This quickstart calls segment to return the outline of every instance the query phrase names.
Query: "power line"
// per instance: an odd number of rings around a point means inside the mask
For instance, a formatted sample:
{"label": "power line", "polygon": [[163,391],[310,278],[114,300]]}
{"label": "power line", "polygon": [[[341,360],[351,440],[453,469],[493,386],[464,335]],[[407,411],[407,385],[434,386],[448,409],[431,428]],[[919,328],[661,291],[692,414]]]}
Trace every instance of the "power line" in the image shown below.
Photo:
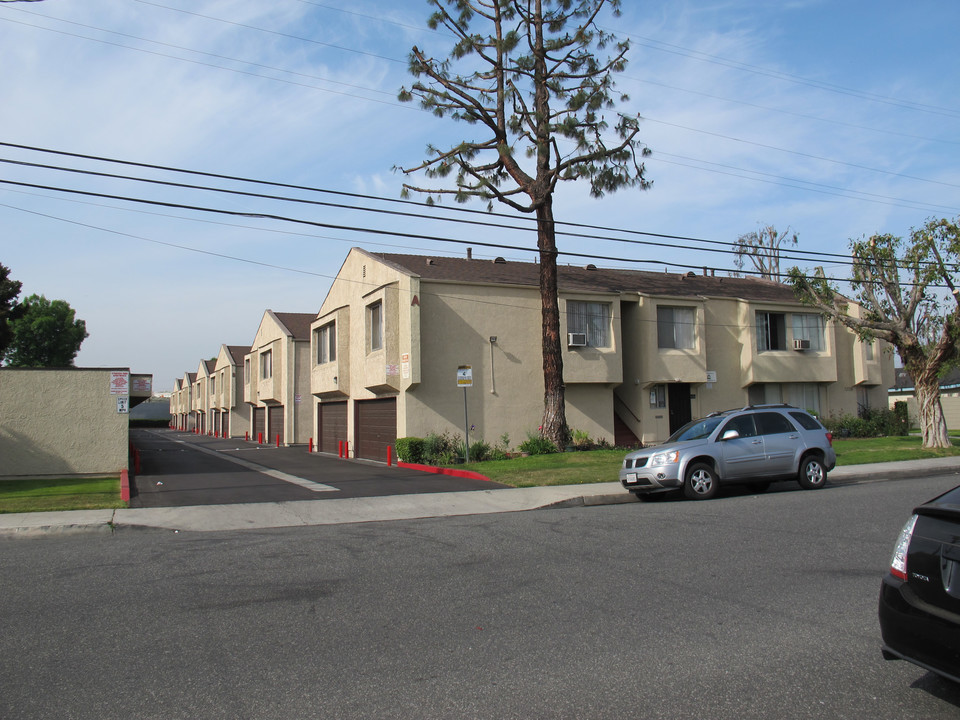
{"label": "power line", "polygon": [[[512,225],[439,217],[417,213],[409,213],[281,196],[159,180],[6,159],[0,158],[1,162],[82,174],[163,185],[186,189],[195,189],[257,198],[323,206],[430,220],[436,220],[512,230],[522,229]],[[0,146],[4,146],[35,150],[42,152],[140,167],[147,167],[185,174],[236,180],[248,183],[287,187],[307,191],[348,196],[355,199],[394,202],[393,199],[354,193],[344,193],[305,186],[291,186],[279,183],[181,169],[64,152],[0,142]],[[675,235],[559,221],[558,226],[656,237],[716,246],[724,249],[700,248],[706,251],[738,254],[732,248],[736,243]],[[568,232],[560,230],[559,235],[677,249],[687,247],[671,244]],[[508,218],[513,221],[522,220],[533,223],[533,218],[502,213],[489,213],[461,208],[450,208],[456,212]],[[846,258],[839,254],[797,250],[795,256],[787,259],[802,260],[825,258]],[[401,204],[434,209],[430,204],[401,200]]]}

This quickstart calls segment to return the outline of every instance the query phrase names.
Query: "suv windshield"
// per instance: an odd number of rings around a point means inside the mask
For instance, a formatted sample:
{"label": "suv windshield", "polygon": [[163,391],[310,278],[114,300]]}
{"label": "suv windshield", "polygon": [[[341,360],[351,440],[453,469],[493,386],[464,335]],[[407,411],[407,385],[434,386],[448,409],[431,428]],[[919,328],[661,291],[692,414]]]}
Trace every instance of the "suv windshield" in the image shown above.
{"label": "suv windshield", "polygon": [[708,437],[716,428],[724,418],[719,416],[695,420],[682,427],[669,437],[666,442],[679,442],[702,439]]}

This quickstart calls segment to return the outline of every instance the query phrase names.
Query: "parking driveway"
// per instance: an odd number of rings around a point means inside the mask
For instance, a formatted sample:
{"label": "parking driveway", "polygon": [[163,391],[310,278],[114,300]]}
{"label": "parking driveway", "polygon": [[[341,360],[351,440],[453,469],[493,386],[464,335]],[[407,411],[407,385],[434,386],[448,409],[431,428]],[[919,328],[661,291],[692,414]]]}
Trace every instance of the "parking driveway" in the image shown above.
{"label": "parking driveway", "polygon": [[504,486],[493,482],[440,475],[358,460],[342,460],[332,456],[306,452],[304,447],[279,448],[254,444],[235,439],[217,439],[171,430],[131,429],[130,439],[140,453],[140,472],[135,475],[130,507],[173,507],[197,505],[274,502],[496,489]]}

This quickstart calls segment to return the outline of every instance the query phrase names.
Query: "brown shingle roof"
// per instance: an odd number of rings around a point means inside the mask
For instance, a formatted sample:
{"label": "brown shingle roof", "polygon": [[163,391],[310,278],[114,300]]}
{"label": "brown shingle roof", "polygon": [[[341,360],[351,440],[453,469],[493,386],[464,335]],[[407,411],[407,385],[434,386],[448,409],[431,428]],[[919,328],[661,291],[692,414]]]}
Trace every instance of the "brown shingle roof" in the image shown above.
{"label": "brown shingle roof", "polygon": [[317,318],[317,313],[283,313],[275,312],[274,315],[291,334],[297,340],[310,340],[310,325]]}
{"label": "brown shingle roof", "polygon": [[[633,292],[658,295],[727,297],[774,302],[798,302],[790,286],[762,279],[708,276],[692,273],[682,274],[560,265],[558,269],[558,284],[561,292],[603,292],[610,293]],[[539,264],[512,261],[502,262],[475,259],[383,253],[367,253],[410,274],[431,280],[538,287],[539,282]]]}
{"label": "brown shingle roof", "polygon": [[244,346],[226,346],[228,352],[234,363],[238,365],[243,363],[244,357],[252,350],[248,344]]}

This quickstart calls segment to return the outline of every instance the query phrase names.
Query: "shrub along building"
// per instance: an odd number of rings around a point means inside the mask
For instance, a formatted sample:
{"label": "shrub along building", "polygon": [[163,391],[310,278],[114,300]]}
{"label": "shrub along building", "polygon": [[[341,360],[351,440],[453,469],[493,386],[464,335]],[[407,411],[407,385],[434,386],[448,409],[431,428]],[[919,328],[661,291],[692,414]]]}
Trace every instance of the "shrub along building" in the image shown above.
{"label": "shrub along building", "polygon": [[[466,414],[475,438],[493,443],[506,432],[514,445],[538,430],[543,404],[540,297],[537,264],[473,259],[372,253],[354,247],[347,256],[311,328],[309,354],[299,349],[306,338],[293,333],[285,316],[267,312],[248,360],[246,400],[258,407],[290,407],[293,397],[309,391],[313,398],[313,421],[298,412],[296,434],[284,426],[285,437],[301,442],[312,435],[320,451],[337,452],[343,439],[351,442],[351,456],[381,460],[396,438],[444,431],[463,434]],[[823,415],[856,413],[859,407],[886,407],[887,388],[893,383],[893,355],[884,343],[862,343],[853,333],[799,304],[788,286],[758,279],[600,269],[591,266],[558,268],[567,424],[595,439],[624,444],[660,442],[689,419],[717,410],[759,403],[790,403]],[[307,384],[297,374],[285,382],[277,371],[292,372],[308,357]],[[458,388],[458,369],[468,367],[473,386]]]}

